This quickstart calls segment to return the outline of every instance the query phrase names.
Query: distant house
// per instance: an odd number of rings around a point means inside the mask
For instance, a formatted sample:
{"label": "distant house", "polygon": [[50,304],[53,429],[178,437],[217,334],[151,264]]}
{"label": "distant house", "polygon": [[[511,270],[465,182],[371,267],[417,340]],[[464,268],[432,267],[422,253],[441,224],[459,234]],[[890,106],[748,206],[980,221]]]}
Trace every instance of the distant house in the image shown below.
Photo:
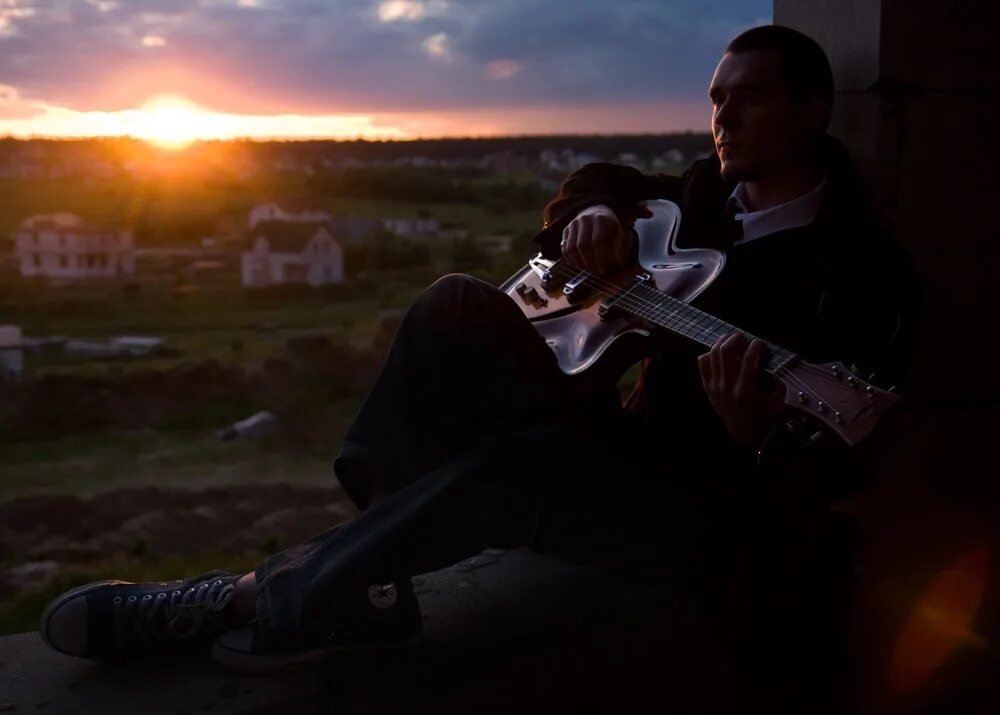
{"label": "distant house", "polygon": [[242,253],[241,273],[243,286],[256,287],[293,283],[303,283],[315,286],[343,282],[343,257],[340,242],[335,238],[330,224],[323,222],[314,223],[279,221],[268,221],[257,224],[250,235],[250,249]]}
{"label": "distant house", "polygon": [[69,213],[34,215],[25,220],[13,234],[16,255],[22,276],[75,280],[80,279],[111,278],[122,275],[131,275],[134,271],[132,231],[119,228],[106,228],[89,225],[79,216]]}
{"label": "distant house", "polygon": [[654,158],[651,165],[654,170],[662,170],[666,168],[675,168],[683,165],[685,157],[680,150],[673,148]]}
{"label": "distant house", "polygon": [[387,230],[396,235],[405,238],[424,238],[437,236],[441,228],[440,224],[436,219],[428,218],[389,218],[381,220],[383,225]]}
{"label": "distant house", "polygon": [[249,211],[248,225],[252,232],[260,223],[276,221],[303,223],[330,222],[333,216],[327,211],[295,201],[285,200],[279,204],[274,202],[264,203],[255,206]]}

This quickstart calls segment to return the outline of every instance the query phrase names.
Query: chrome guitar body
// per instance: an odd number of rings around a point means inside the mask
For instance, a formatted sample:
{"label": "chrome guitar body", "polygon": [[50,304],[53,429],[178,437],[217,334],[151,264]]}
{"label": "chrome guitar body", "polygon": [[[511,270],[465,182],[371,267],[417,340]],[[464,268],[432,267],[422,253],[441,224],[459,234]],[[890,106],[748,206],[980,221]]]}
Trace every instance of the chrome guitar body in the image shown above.
{"label": "chrome guitar body", "polygon": [[[592,368],[620,338],[626,339],[622,352],[643,353],[633,338],[647,338],[650,331],[622,317],[612,318],[602,317],[600,308],[607,295],[593,290],[579,297],[565,291],[565,284],[572,286],[571,277],[556,290],[546,286],[544,275],[556,263],[539,256],[530,259],[528,264],[499,287],[515,301],[555,353],[560,367],[566,374],[575,375]],[[639,239],[638,264],[609,279],[617,288],[623,288],[640,273],[646,273],[658,290],[689,303],[714,281],[724,267],[725,254],[711,249],[678,249],[675,244],[681,218],[679,206],[666,200],[656,200],[644,203],[653,213],[653,217],[637,221],[635,227]],[[615,357],[625,357],[616,350]]]}

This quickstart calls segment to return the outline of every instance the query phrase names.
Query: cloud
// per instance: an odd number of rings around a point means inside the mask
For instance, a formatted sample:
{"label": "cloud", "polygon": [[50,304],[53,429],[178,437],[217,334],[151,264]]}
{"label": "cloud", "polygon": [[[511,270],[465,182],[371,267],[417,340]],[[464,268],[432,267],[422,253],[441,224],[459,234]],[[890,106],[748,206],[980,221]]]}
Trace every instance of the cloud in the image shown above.
{"label": "cloud", "polygon": [[523,66],[520,62],[513,60],[496,60],[486,65],[486,75],[492,79],[503,80],[510,79],[519,74]]}
{"label": "cloud", "polygon": [[770,0],[616,0],[304,0],[87,0],[51,0],[31,6],[11,0],[0,0],[0,61],[4,81],[47,102],[79,110],[112,110],[137,106],[156,93],[179,94],[216,110],[249,113],[421,112],[625,102],[705,102],[705,88],[725,44],[736,33],[770,14]]}
{"label": "cloud", "polygon": [[162,47],[166,45],[166,41],[163,37],[156,35],[147,35],[142,37],[141,44],[145,47]]}
{"label": "cloud", "polygon": [[25,119],[33,117],[43,113],[43,110],[38,107],[36,103],[22,98],[16,87],[0,84],[0,119]]}
{"label": "cloud", "polygon": [[377,10],[379,19],[383,22],[406,21],[413,21],[420,20],[426,17],[439,15],[446,11],[448,7],[446,0],[385,0],[379,3]]}
{"label": "cloud", "polygon": [[29,18],[35,15],[35,9],[26,3],[19,0],[0,0],[0,36],[12,33],[16,31],[17,21],[24,18]]}
{"label": "cloud", "polygon": [[432,59],[449,62],[453,59],[448,43],[448,37],[447,33],[441,32],[428,37],[423,41],[422,46],[425,51]]}

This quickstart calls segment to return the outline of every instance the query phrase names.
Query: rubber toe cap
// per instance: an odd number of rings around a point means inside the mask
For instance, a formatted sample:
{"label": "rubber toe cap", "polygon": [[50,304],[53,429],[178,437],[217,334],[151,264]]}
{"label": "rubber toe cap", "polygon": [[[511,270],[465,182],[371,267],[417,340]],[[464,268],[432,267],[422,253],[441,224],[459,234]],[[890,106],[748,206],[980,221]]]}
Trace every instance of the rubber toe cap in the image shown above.
{"label": "rubber toe cap", "polygon": [[51,647],[66,654],[82,657],[88,657],[87,647],[88,643],[87,636],[88,606],[85,594],[69,598],[65,602],[52,604],[43,617],[40,633],[44,641]]}

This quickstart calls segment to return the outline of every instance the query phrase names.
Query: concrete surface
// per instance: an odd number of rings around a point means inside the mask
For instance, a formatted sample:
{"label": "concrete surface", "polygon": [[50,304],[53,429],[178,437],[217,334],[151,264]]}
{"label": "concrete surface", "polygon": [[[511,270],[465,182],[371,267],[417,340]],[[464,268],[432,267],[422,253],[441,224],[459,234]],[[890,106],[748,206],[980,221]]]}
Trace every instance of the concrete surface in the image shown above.
{"label": "concrete surface", "polygon": [[415,580],[427,628],[422,642],[410,651],[393,654],[341,657],[308,670],[264,678],[227,675],[205,652],[184,656],[162,656],[119,667],[65,657],[46,648],[35,632],[0,638],[0,713],[129,715],[139,709],[145,713],[359,713],[413,711],[507,711],[518,708],[557,710],[638,707],[654,697],[658,711],[669,702],[681,713],[712,712],[733,695],[733,684],[705,646],[695,621],[677,604],[668,603],[663,596],[628,588],[601,574],[529,552],[490,550],[472,559]]}

